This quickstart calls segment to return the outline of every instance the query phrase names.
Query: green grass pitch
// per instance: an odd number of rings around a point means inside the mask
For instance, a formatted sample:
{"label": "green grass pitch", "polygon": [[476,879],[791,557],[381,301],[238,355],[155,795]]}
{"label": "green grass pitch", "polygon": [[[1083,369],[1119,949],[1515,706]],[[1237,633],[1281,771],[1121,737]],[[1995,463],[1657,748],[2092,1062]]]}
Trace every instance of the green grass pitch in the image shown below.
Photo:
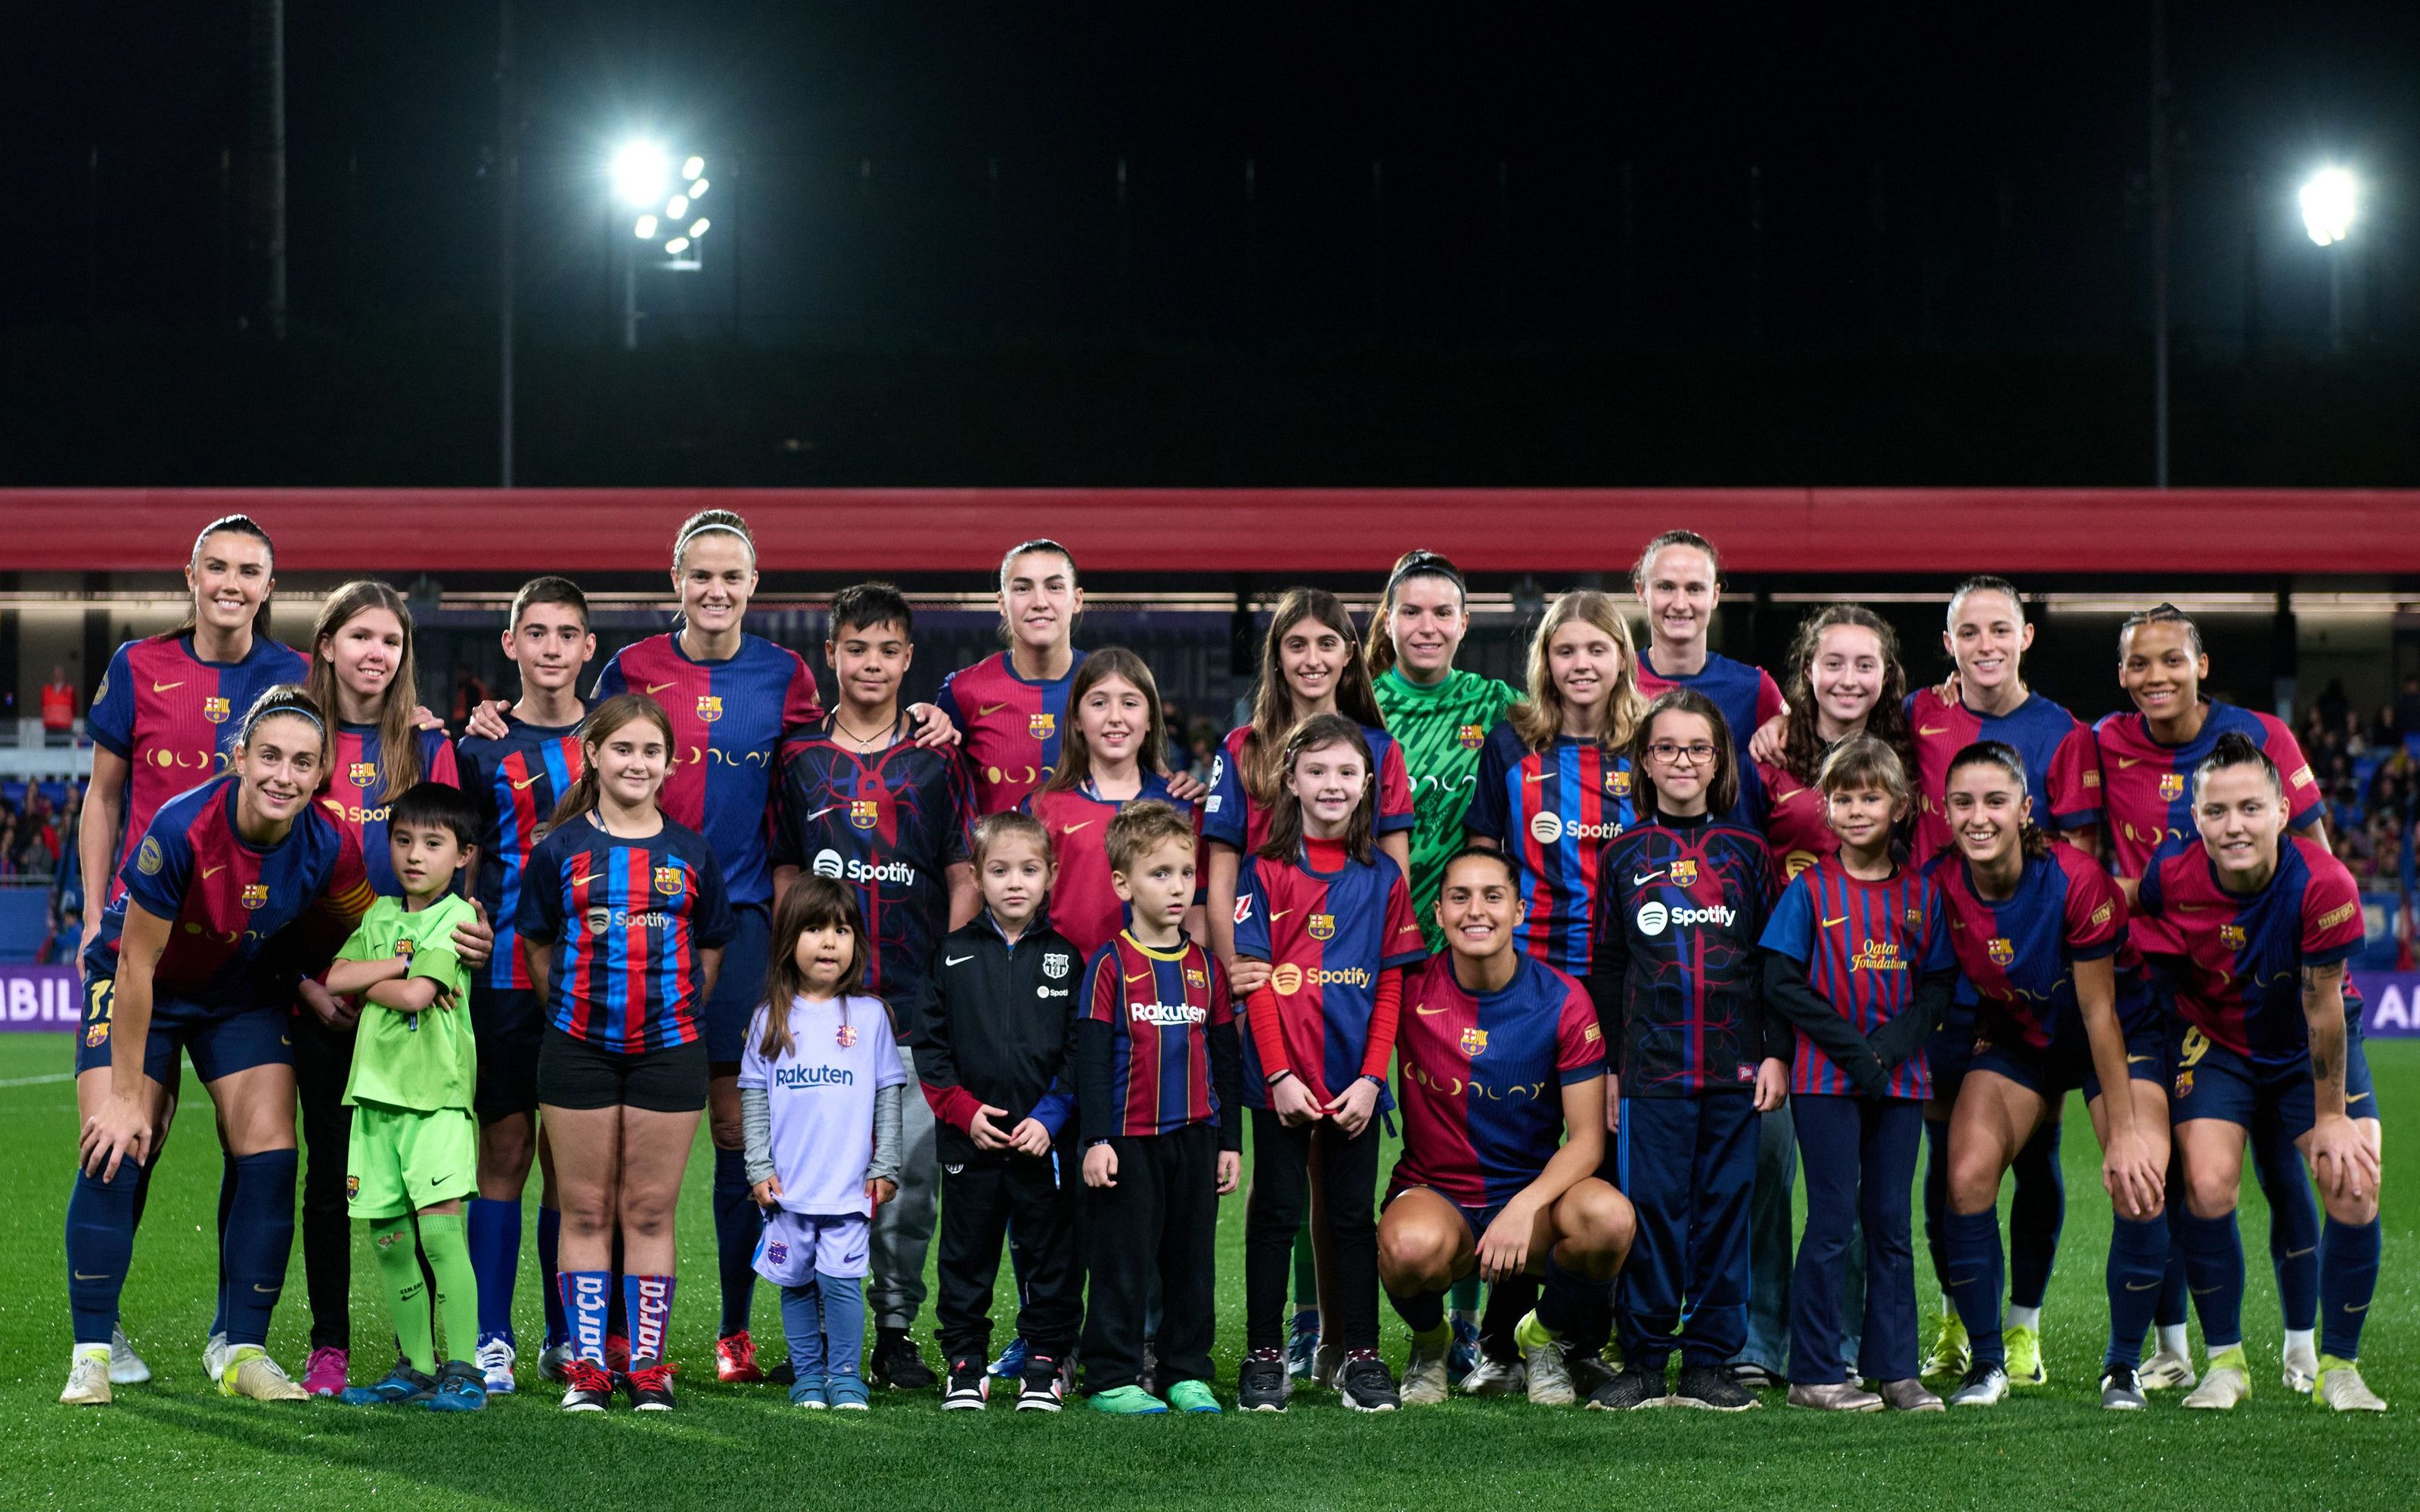
{"label": "green grass pitch", "polygon": [[[1373,1419],[1346,1413],[1326,1394],[1307,1394],[1286,1416],[1108,1420],[1088,1412],[942,1414],[933,1395],[880,1398],[866,1416],[795,1412],[776,1388],[721,1388],[713,1380],[709,1160],[693,1159],[681,1215],[683,1288],[675,1321],[683,1409],[668,1417],[564,1417],[540,1382],[467,1420],[313,1403],[272,1407],[206,1395],[198,1360],[214,1272],[209,1235],[219,1169],[199,1088],[193,1086],[147,1219],[125,1304],[125,1325],[157,1374],[100,1411],[56,1405],[70,1350],[61,1242],[75,1126],[65,1035],[0,1036],[0,1505],[134,1508],[402,1506],[563,1509],[617,1506],[801,1508],[1205,1506],[1521,1506],[2161,1508],[2412,1508],[2420,1504],[2420,1196],[2393,1169],[2408,1152],[2389,1131],[2384,1272],[2365,1341],[2365,1375],[2395,1406],[2384,1417],[2336,1418],[2283,1390],[2274,1369],[2279,1324],[2257,1191],[2244,1200],[2256,1398],[2230,1415],[2185,1414],[2168,1392],[2145,1414],[2102,1413],[2095,1388],[2104,1320],[2101,1265],[2109,1224],[2088,1121],[2071,1102],[2066,1128],[2069,1220],[2044,1320],[2051,1383],[1989,1413],[1843,1418],[1783,1410],[1776,1399],[1738,1418],[1678,1411],[1613,1415],[1469,1400]],[[1225,1395],[1241,1345],[1241,1197],[1221,1208],[1218,1365]],[[2391,1125],[2420,1103],[2420,1041],[2368,1047]],[[365,1250],[355,1262],[355,1379],[381,1364],[387,1327]],[[299,1374],[307,1325],[298,1248],[271,1347]],[[534,1261],[526,1253],[519,1300],[522,1338],[539,1336]],[[780,1357],[775,1300],[760,1288],[756,1334]],[[1399,1366],[1405,1338],[1389,1317],[1387,1350]],[[931,1359],[929,1311],[918,1330]]]}

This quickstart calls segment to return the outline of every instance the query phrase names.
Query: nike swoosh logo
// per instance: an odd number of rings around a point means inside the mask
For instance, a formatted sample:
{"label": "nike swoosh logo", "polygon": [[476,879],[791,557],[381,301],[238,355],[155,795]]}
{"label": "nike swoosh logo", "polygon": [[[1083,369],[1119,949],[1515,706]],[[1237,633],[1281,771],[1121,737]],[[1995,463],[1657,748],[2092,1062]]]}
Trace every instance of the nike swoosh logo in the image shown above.
{"label": "nike swoosh logo", "polygon": [[1064,826],[1062,833],[1066,834],[1072,834],[1091,825],[1094,821],[1085,821]]}
{"label": "nike swoosh logo", "polygon": [[2343,1305],[2343,1310],[2350,1314],[2355,1314],[2366,1311],[2370,1305],[2369,1302],[2356,1304],[2348,1303]]}
{"label": "nike swoosh logo", "polygon": [[832,811],[836,805],[827,806],[813,812],[806,816],[806,822],[811,823]]}
{"label": "nike swoosh logo", "polygon": [[1283,910],[1272,911],[1268,917],[1272,923],[1288,916],[1294,910]]}
{"label": "nike swoosh logo", "polygon": [[2316,1254],[2316,1245],[2297,1250],[2289,1248],[2287,1253],[2287,1258],[2295,1258],[2309,1255]]}
{"label": "nike swoosh logo", "polygon": [[1845,915],[1840,918],[1822,919],[1821,926],[1824,928],[1838,927],[1846,923]]}
{"label": "nike swoosh logo", "polygon": [[512,780],[511,785],[515,791],[520,791],[525,790],[543,779],[545,773],[539,773],[523,779]]}
{"label": "nike swoosh logo", "polygon": [[1129,974],[1125,977],[1125,980],[1130,983],[1149,980],[1153,975],[1152,971],[1147,970],[1140,974]]}
{"label": "nike swoosh logo", "polygon": [[166,684],[156,681],[152,682],[152,690],[155,694],[162,693],[184,686],[182,680]]}
{"label": "nike swoosh logo", "polygon": [[652,695],[675,686],[674,682],[663,682],[665,683],[650,684],[646,688],[646,693]]}
{"label": "nike swoosh logo", "polygon": [[1971,1275],[1964,1276],[1953,1275],[1948,1278],[1948,1284],[1953,1287],[1969,1283],[1975,1278]]}
{"label": "nike swoosh logo", "polygon": [[2139,1064],[2150,1062],[2155,1057],[2149,1056],[2130,1056],[2126,1057],[2126,1064]]}
{"label": "nike swoosh logo", "polygon": [[267,1287],[255,1283],[252,1288],[256,1292],[273,1295],[282,1290],[282,1287]]}
{"label": "nike swoosh logo", "polygon": [[972,961],[973,957],[945,957],[944,966],[952,966]]}
{"label": "nike swoosh logo", "polygon": [[2125,1289],[2131,1292],[2146,1291],[2157,1288],[2162,1284],[2159,1280],[2137,1284],[2130,1281],[2125,1284]]}
{"label": "nike swoosh logo", "polygon": [[2143,759],[2119,757],[2117,762],[2120,769],[2128,769],[2139,764]]}
{"label": "nike swoosh logo", "polygon": [[1931,735],[1947,733],[1947,727],[1942,727],[1927,725],[1920,725],[1917,732],[1921,734]]}
{"label": "nike swoosh logo", "polygon": [[109,1278],[109,1273],[86,1273],[80,1271],[73,1271],[73,1279],[80,1281],[95,1281],[105,1280]]}
{"label": "nike swoosh logo", "polygon": [[1660,869],[1645,874],[1634,875],[1631,886],[1637,887],[1644,886],[1666,875],[1666,870]]}
{"label": "nike swoosh logo", "polygon": [[1418,1016],[1430,1016],[1446,1011],[1446,1008],[1441,1007],[1433,1009],[1424,1005],[1416,1005],[1415,1011]]}
{"label": "nike swoosh logo", "polygon": [[1007,707],[1005,702],[979,707],[977,711],[977,717],[987,717]]}
{"label": "nike swoosh logo", "polygon": [[1532,783],[1544,782],[1553,774],[1542,773],[1525,775],[1525,781]]}
{"label": "nike swoosh logo", "polygon": [[216,867],[203,868],[200,873],[202,878],[207,879],[225,870],[225,864]]}
{"label": "nike swoosh logo", "polygon": [[2368,1098],[2371,1094],[2367,1092],[2350,1095],[2345,1099],[2348,1105]]}

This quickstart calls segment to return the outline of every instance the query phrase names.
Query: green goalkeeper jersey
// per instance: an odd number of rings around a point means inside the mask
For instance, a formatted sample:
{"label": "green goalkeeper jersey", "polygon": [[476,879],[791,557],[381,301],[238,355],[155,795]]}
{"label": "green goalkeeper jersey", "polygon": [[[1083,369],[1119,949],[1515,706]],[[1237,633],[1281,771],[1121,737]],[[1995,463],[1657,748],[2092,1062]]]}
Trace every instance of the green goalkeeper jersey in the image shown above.
{"label": "green goalkeeper jersey", "polygon": [[407,978],[433,978],[441,986],[440,1002],[417,1014],[405,1013],[364,1000],[344,1102],[424,1112],[471,1108],[476,1075],[476,1054],[468,1008],[469,972],[455,952],[455,929],[477,919],[470,903],[448,895],[418,912],[406,912],[401,900],[380,897],[337,955],[341,960],[368,961],[404,955],[411,963]]}
{"label": "green goalkeeper jersey", "polygon": [[1388,730],[1401,748],[1414,793],[1416,822],[1411,842],[1410,884],[1417,916],[1431,951],[1442,949],[1442,935],[1434,917],[1445,862],[1464,845],[1464,820],[1472,800],[1477,770],[1487,734],[1523,695],[1507,683],[1458,669],[1434,687],[1421,687],[1408,681],[1393,667],[1375,680],[1375,695]]}

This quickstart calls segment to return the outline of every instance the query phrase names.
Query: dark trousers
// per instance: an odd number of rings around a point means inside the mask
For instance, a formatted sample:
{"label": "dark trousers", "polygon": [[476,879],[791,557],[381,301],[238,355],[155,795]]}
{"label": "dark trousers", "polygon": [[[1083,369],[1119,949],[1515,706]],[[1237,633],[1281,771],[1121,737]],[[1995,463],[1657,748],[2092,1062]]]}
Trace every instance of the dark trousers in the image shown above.
{"label": "dark trousers", "polygon": [[1617,1144],[1621,1187],[1637,1211],[1637,1237],[1621,1281],[1617,1308],[1625,1360],[1658,1371],[1676,1349],[1688,1364],[1722,1365],[1745,1345],[1749,1288],[1748,1210],[1755,1174],[1760,1128],[1750,1095],[1719,1092],[1683,1098],[1623,1098]]}
{"label": "dark trousers", "polygon": [[1063,1361],[1075,1341],[1081,1315],[1082,1275],[1079,1260],[1077,1209],[1081,1189],[1080,1165],[1072,1143],[1052,1155],[981,1158],[942,1171],[936,1309],[939,1344],[953,1366],[986,1359],[992,1328],[990,1310],[1004,1238],[1013,1226],[1023,1270],[1016,1330],[1034,1354]]}
{"label": "dark trousers", "polygon": [[1872,1100],[1842,1095],[1804,1095],[1792,1098],[1807,1190],[1807,1216],[1792,1282],[1792,1343],[1790,1379],[1799,1384],[1827,1384],[1848,1380],[1840,1317],[1840,1297],[1852,1235],[1861,1222],[1867,1249],[1865,1309],[1858,1374],[1876,1381],[1908,1379],[1917,1375],[1917,1322],[1911,1230],[1911,1190],[1922,1132],[1921,1103],[1909,1100]]}
{"label": "dark trousers", "polygon": [[1310,1162],[1319,1161],[1336,1265],[1330,1290],[1337,1316],[1322,1319],[1323,1331],[1333,1330],[1345,1349],[1377,1349],[1379,1338],[1375,1201],[1381,1132],[1375,1120],[1352,1139],[1326,1119],[1290,1129],[1270,1110],[1252,1111],[1252,1183],[1246,1226],[1246,1286],[1248,1349],[1283,1348],[1286,1295],[1296,1236],[1307,1210]]}
{"label": "dark trousers", "polygon": [[289,1015],[304,1160],[301,1196],[301,1235],[311,1323],[310,1347],[349,1349],[351,1224],[346,1197],[351,1110],[342,1103],[356,1040],[353,1030],[332,1028],[305,1008]]}
{"label": "dark trousers", "polygon": [[1090,1298],[1082,1342],[1088,1390],[1098,1392],[1136,1383],[1140,1374],[1150,1300],[1156,1278],[1164,1307],[1156,1334],[1157,1384],[1164,1389],[1177,1381],[1211,1379],[1209,1351],[1214,1335],[1218,1131],[1209,1124],[1191,1124],[1167,1134],[1112,1139],[1118,1164],[1114,1186],[1088,1189]]}

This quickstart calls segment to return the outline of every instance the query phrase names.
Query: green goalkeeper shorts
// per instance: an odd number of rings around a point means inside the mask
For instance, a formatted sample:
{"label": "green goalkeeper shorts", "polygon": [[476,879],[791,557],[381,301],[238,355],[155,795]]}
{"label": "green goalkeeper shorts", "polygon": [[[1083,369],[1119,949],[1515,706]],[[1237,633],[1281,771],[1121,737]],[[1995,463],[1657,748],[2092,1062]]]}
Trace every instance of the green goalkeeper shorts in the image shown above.
{"label": "green goalkeeper shorts", "polygon": [[365,1103],[353,1107],[349,1149],[347,1190],[349,1214],[360,1219],[392,1218],[475,1195],[479,1133],[474,1117],[467,1110],[448,1109],[432,1112],[396,1109]]}

